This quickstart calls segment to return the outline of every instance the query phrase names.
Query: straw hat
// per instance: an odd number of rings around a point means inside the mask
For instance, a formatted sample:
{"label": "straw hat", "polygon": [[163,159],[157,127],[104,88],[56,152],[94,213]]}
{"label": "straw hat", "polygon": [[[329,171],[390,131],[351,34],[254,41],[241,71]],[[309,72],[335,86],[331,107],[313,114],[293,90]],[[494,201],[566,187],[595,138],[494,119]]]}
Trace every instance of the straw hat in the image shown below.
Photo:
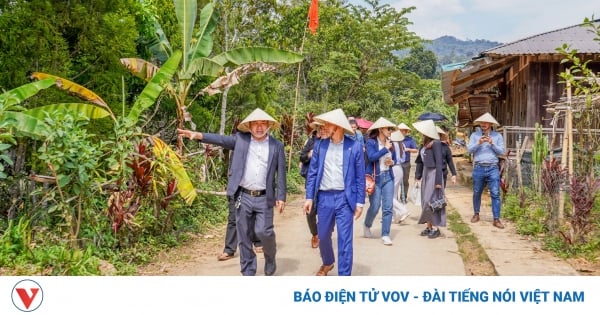
{"label": "straw hat", "polygon": [[500,125],[490,113],[485,113],[478,118],[473,121],[473,124],[476,125],[480,124],[482,122],[487,122],[492,124],[496,126],[498,126]]}
{"label": "straw hat", "polygon": [[328,123],[338,126],[344,129],[345,133],[352,135],[355,133],[349,122],[343,110],[338,108],[334,110],[324,113],[314,117],[315,121],[323,124]]}
{"label": "straw hat", "polygon": [[443,135],[447,134],[445,131],[438,126],[436,126],[436,129],[439,134],[445,134]]}
{"label": "straw hat", "polygon": [[279,128],[280,124],[273,118],[261,109],[257,108],[252,112],[237,126],[237,130],[244,132],[250,132],[249,123],[255,121],[269,121],[269,128]]}
{"label": "straw hat", "polygon": [[395,131],[391,133],[390,138],[391,141],[399,141],[397,142],[403,141],[405,137],[404,136],[400,131]]}
{"label": "straw hat", "polygon": [[424,120],[422,121],[418,121],[412,124],[414,128],[422,134],[430,138],[435,139],[439,139],[439,135],[435,124],[433,120]]}
{"label": "straw hat", "polygon": [[404,123],[400,123],[398,126],[398,129],[401,130],[411,130],[411,128]]}
{"label": "straw hat", "polygon": [[371,125],[367,131],[368,132],[381,128],[394,128],[394,132],[398,130],[398,127],[393,123],[386,119],[382,117],[381,117]]}

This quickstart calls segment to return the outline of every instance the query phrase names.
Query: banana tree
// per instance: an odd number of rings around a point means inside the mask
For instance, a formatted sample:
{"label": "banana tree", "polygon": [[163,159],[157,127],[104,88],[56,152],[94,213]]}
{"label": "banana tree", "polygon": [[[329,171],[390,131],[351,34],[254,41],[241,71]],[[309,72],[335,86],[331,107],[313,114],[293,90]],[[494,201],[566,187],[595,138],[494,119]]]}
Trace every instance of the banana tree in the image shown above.
{"label": "banana tree", "polygon": [[[174,0],[174,6],[182,41],[183,57],[182,62],[173,82],[165,89],[175,100],[177,107],[177,128],[183,128],[186,121],[191,122],[191,116],[187,110],[196,97],[206,94],[213,94],[238,83],[237,79],[243,75],[255,71],[271,71],[275,68],[264,65],[264,63],[283,63],[287,64],[301,62],[303,58],[299,54],[274,48],[264,47],[244,47],[231,50],[212,56],[213,44],[213,33],[218,24],[218,15],[215,9],[215,2],[210,2],[202,8],[199,19],[197,19],[197,0]],[[120,61],[135,75],[145,80],[150,80],[160,67],[146,60],[131,58],[125,58]],[[162,62],[164,58],[172,54],[172,46],[163,31],[159,23],[155,21],[155,38],[150,47],[156,59]],[[188,99],[193,84],[201,77],[216,78],[215,82],[198,92],[192,99]],[[177,146],[180,152],[182,147],[182,140],[179,136]],[[222,106],[222,118],[226,109]],[[235,69],[228,73],[225,69]]]}
{"label": "banana tree", "polygon": [[[41,80],[35,83],[44,82],[56,82],[56,87],[82,99],[92,103],[65,103],[48,105],[39,107],[26,111],[29,116],[41,121],[46,113],[55,109],[76,111],[84,115],[89,118],[100,118],[109,117],[115,122],[117,122],[117,118],[106,103],[98,95],[86,88],[74,82],[45,73],[36,72],[32,74],[32,78]],[[182,54],[180,51],[175,51],[160,69],[156,69],[156,71],[134,103],[126,117],[123,117],[125,127],[133,127],[138,122],[143,111],[152,106],[165,87],[168,87],[171,80],[181,60]],[[173,175],[177,181],[177,188],[181,197],[190,205],[195,198],[196,192],[187,173],[181,171],[179,163],[173,157],[170,167]],[[170,148],[163,146],[154,149],[169,154]]]}
{"label": "banana tree", "polygon": [[0,95],[0,180],[8,177],[2,162],[12,166],[13,162],[7,154],[1,154],[18,143],[15,137],[22,136],[27,136],[35,138],[41,138],[47,132],[48,127],[44,122],[40,120],[25,114],[26,108],[19,105],[40,91],[55,84],[53,78],[41,81],[33,82],[8,91]]}

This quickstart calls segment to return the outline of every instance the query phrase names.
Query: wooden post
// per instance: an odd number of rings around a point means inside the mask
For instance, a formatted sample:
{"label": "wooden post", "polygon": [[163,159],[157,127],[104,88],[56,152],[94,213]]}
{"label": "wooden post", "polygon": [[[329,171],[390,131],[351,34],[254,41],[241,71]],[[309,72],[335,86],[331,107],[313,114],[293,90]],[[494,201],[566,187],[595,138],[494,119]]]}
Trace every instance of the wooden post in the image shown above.
{"label": "wooden post", "polygon": [[522,175],[521,164],[522,156],[525,150],[528,140],[528,136],[526,136],[521,144],[517,141],[516,144],[517,149],[516,156],[517,176],[518,180],[519,192],[521,196],[523,192],[523,184]]}
{"label": "wooden post", "polygon": [[[558,222],[561,226],[564,222],[564,213],[566,194],[566,186],[568,186],[572,173],[572,131],[571,122],[572,118],[571,105],[571,85],[569,81],[567,81],[567,105],[564,125],[562,149],[561,160],[561,169],[563,170],[569,166],[568,173],[567,182],[563,182],[560,189],[559,196]],[[567,74],[569,71],[567,68]]]}

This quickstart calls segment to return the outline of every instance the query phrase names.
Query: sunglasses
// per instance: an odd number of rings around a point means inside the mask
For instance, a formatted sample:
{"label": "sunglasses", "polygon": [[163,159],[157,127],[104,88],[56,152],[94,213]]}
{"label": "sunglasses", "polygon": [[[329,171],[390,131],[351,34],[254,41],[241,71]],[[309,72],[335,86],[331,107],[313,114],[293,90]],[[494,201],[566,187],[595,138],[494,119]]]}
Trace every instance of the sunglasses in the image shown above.
{"label": "sunglasses", "polygon": [[388,131],[392,131],[392,133],[395,129],[396,128],[390,127],[387,128]]}

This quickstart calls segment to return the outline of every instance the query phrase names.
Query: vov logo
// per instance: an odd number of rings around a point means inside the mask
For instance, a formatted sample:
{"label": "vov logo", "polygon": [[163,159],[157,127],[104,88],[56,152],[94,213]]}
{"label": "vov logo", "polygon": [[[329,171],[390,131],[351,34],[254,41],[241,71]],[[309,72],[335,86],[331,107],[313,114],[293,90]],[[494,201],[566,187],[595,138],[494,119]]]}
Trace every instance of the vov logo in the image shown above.
{"label": "vov logo", "polygon": [[29,279],[25,279],[20,281],[13,287],[11,295],[12,301],[15,307],[20,310],[24,312],[30,312],[34,311],[39,308],[42,303],[43,299],[43,291],[41,287],[38,283],[34,281]]}

